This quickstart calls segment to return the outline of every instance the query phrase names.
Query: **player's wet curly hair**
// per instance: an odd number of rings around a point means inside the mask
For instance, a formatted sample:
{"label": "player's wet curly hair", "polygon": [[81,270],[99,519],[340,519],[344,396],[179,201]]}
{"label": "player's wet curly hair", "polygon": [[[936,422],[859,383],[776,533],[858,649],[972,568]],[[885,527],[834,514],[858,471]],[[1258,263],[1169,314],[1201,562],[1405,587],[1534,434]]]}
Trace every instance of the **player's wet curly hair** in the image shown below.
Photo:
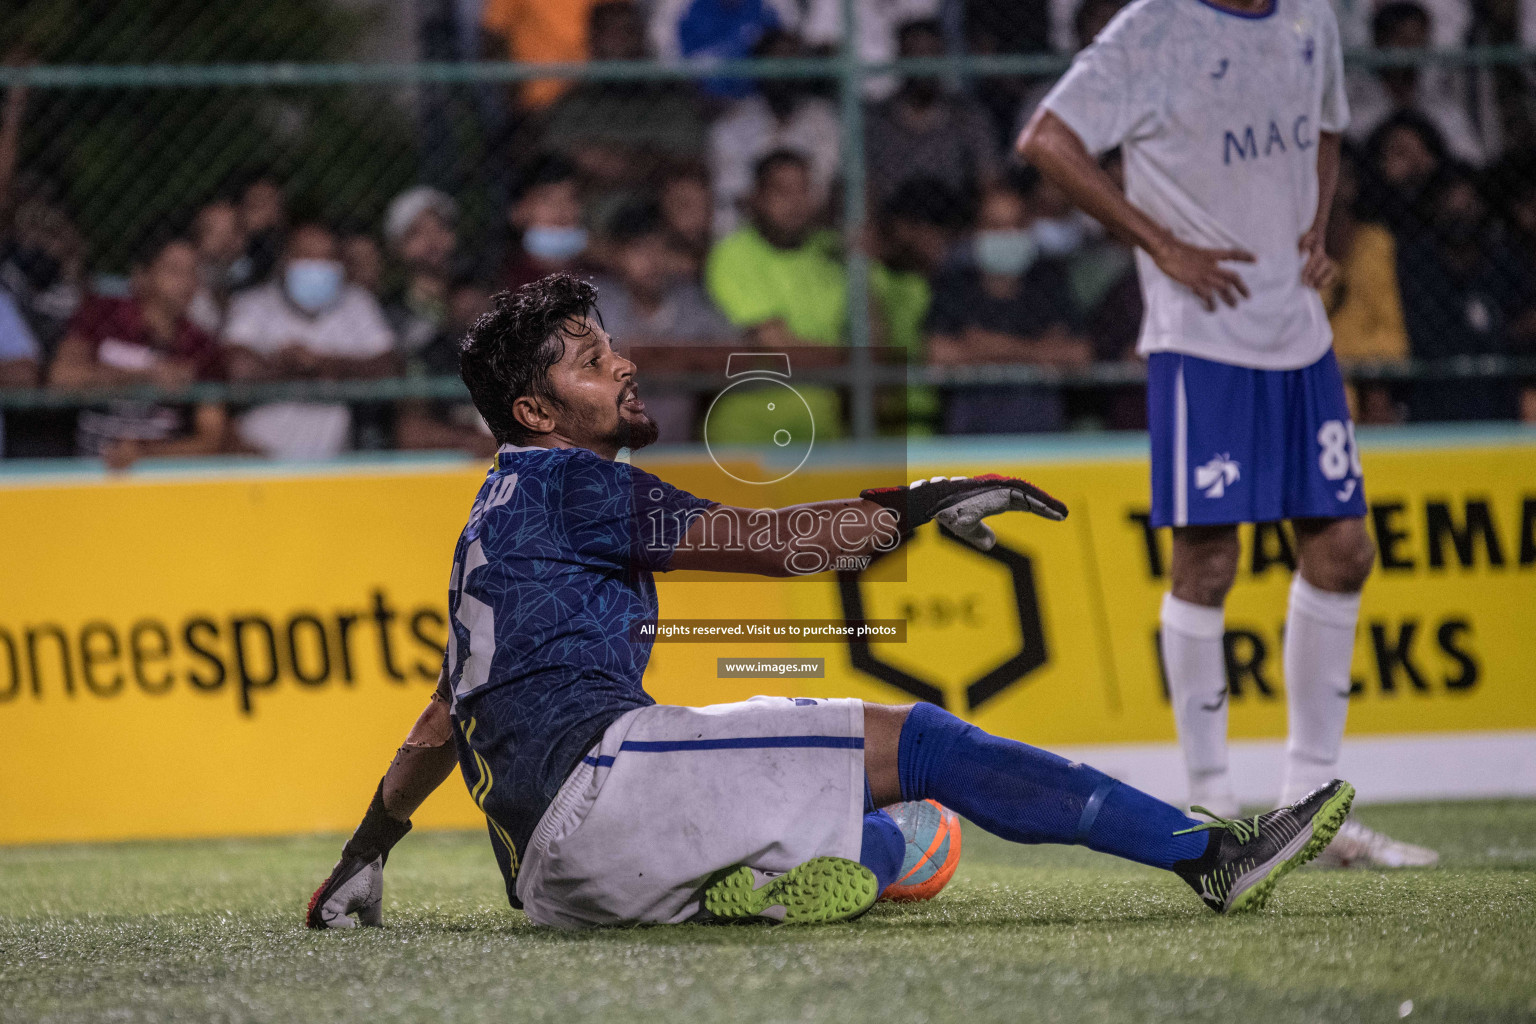
{"label": "player's wet curly hair", "polygon": [[566,338],[585,335],[584,319],[595,316],[596,288],[591,284],[564,273],[550,275],[512,292],[502,291],[493,297],[493,308],[479,318],[460,344],[460,372],[475,405],[499,444],[525,444],[534,436],[514,416],[514,403],[518,397],[535,396],[557,405],[561,404],[548,383],[548,370],[563,357]]}

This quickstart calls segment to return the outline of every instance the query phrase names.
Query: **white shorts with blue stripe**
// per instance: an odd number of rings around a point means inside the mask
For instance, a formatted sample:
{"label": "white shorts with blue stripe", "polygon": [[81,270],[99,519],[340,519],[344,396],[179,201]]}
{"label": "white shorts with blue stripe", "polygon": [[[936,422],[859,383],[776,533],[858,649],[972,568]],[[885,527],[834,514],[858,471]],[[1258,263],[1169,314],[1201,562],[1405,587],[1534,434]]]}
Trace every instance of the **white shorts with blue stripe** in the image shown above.
{"label": "white shorts with blue stripe", "polygon": [[634,710],[617,719],[564,783],[530,839],[516,882],[518,897],[535,923],[568,928],[687,921],[699,914],[702,888],[719,872],[743,864],[771,877],[819,855],[858,859],[861,847],[865,791],[863,711],[861,700],[756,697],[744,702],[700,707],[658,705]]}

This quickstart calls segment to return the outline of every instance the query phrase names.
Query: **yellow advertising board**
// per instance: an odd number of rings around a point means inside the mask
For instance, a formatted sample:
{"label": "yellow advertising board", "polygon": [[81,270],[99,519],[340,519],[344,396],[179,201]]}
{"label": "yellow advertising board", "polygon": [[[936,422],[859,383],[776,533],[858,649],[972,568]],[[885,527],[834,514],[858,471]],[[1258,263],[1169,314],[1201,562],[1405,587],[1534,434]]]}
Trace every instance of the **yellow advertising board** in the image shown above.
{"label": "yellow advertising board", "polygon": [[[348,829],[435,681],[440,664],[449,558],[484,468],[363,466],[304,474],[231,470],[216,475],[0,481],[0,733],[7,749],[0,775],[0,843]],[[898,559],[857,574],[798,581],[662,581],[662,619],[897,619],[906,622],[905,643],[658,643],[646,679],[660,702],[707,704],[768,692],[856,696],[885,702],[933,699],[990,730],[1044,745],[1169,742],[1174,738],[1156,654],[1157,607],[1166,584],[1168,539],[1147,529],[1146,463],[1138,457],[983,461],[979,449],[960,444],[923,450],[913,473],[1007,472],[1032,478],[1068,502],[1073,515],[1059,525],[1021,514],[998,521],[999,547],[984,555],[926,529],[906,550],[903,580],[892,580]],[[1365,599],[1355,653],[1351,735],[1536,729],[1536,439],[1478,446],[1365,448],[1370,520],[1381,554]],[[1279,657],[1293,542],[1281,526],[1245,527],[1242,572],[1228,609],[1227,652],[1234,737],[1281,737],[1286,709]],[[740,655],[825,657],[825,680],[718,679],[717,659]],[[450,784],[418,813],[420,826],[473,826],[483,821],[460,785]],[[708,496],[719,471],[705,461],[671,458],[651,466],[670,481]],[[808,499],[835,483],[810,473],[796,487]]]}

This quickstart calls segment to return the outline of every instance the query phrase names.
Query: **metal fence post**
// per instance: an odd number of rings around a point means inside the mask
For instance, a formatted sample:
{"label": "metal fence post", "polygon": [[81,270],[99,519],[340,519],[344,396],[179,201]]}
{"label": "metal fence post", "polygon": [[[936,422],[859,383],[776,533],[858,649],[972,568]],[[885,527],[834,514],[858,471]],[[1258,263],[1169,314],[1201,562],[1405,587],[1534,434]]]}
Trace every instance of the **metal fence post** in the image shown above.
{"label": "metal fence post", "polygon": [[853,379],[850,389],[853,436],[858,439],[872,438],[876,431],[870,313],[869,262],[864,250],[866,217],[866,170],[864,156],[862,90],[864,71],[858,49],[857,22],[857,0],[842,0],[843,44],[840,56],[841,156],[843,175],[843,239],[847,272],[848,338]]}

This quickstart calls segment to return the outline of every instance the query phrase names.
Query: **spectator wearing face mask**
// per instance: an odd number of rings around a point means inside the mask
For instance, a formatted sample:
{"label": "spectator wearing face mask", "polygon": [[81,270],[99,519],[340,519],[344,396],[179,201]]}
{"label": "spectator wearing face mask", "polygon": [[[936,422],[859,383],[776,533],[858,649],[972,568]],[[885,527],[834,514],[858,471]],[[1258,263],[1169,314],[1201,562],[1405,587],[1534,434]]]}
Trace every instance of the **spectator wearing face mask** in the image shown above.
{"label": "spectator wearing face mask", "polygon": [[[719,238],[738,228],[744,215],[743,205],[752,189],[752,171],[756,161],[773,150],[788,149],[804,154],[809,164],[814,197],[819,205],[825,202],[839,169],[840,123],[836,107],[828,100],[813,94],[803,80],[770,78],[760,81],[758,92],[735,101],[714,124],[709,133],[709,157],[713,188],[713,227]],[[799,38],[790,32],[775,30],[766,34],[752,53],[759,58],[792,58],[805,54]]]}
{"label": "spectator wearing face mask", "polygon": [[[373,295],[345,281],[335,233],[320,223],[305,223],[292,229],[275,280],[234,297],[223,338],[229,357],[231,378],[241,380],[371,379],[393,375],[398,369],[393,336]],[[332,457],[351,447],[352,414],[346,405],[291,402],[276,402],[255,407],[238,419],[237,432],[241,442],[256,450],[280,459],[319,459]]]}
{"label": "spectator wearing face mask", "polygon": [[[981,198],[973,243],[974,266],[950,275],[937,286],[927,325],[929,361],[935,365],[1017,364],[1050,367],[1079,367],[1092,361],[1092,346],[1075,333],[1075,312],[1065,268],[1057,261],[1042,258],[1030,229],[1034,216],[1023,193],[1009,184],[990,187]],[[1066,427],[1066,405],[1059,390],[1041,386],[1006,385],[950,389],[945,399],[944,426],[946,434],[1053,432]]]}
{"label": "spectator wearing face mask", "polygon": [[[72,320],[50,368],[48,386],[68,390],[147,384],[171,390],[222,377],[222,356],[212,338],[189,319],[188,313],[199,284],[197,251],[188,239],[177,237],[152,242],[133,270],[129,297],[92,297],[85,302]],[[122,467],[143,456],[206,455],[224,450],[227,417],[221,404],[204,402],[195,406],[125,401],[81,412],[77,440],[78,454],[104,457],[111,466]]]}
{"label": "spectator wearing face mask", "polygon": [[[971,195],[996,180],[1002,167],[999,146],[988,113],[972,100],[946,94],[938,75],[909,76],[895,95],[870,111],[865,133],[870,192],[877,207],[906,179],[929,176],[961,194]],[[899,32],[901,57],[938,57],[945,53],[942,31],[937,21],[919,21],[905,24]]]}
{"label": "spectator wearing face mask", "polygon": [[508,212],[509,223],[519,235],[520,244],[505,273],[506,288],[513,290],[553,273],[578,271],[584,268],[583,258],[589,245],[588,233],[583,223],[583,212],[576,170],[571,162],[559,155],[546,155],[535,160],[525,173]]}
{"label": "spectator wearing face mask", "polygon": [[[1059,264],[1066,275],[1075,316],[1081,335],[1091,343],[1095,362],[1139,361],[1134,349],[1140,332],[1143,306],[1132,248],[1100,229],[1099,225],[1076,209],[1054,181],[1028,170],[1014,178],[1024,191],[1035,218],[1029,230],[1041,259]],[[1084,417],[1109,429],[1146,429],[1145,388],[1137,386],[1109,386],[1067,393],[1069,417]],[[1124,175],[1117,155],[1106,162],[1106,169],[1118,182]]]}
{"label": "spectator wearing face mask", "polygon": [[392,257],[397,264],[402,278],[383,305],[401,355],[407,359],[433,341],[446,317],[457,239],[454,228],[458,208],[449,196],[433,188],[418,185],[394,198],[385,214],[384,233]]}

